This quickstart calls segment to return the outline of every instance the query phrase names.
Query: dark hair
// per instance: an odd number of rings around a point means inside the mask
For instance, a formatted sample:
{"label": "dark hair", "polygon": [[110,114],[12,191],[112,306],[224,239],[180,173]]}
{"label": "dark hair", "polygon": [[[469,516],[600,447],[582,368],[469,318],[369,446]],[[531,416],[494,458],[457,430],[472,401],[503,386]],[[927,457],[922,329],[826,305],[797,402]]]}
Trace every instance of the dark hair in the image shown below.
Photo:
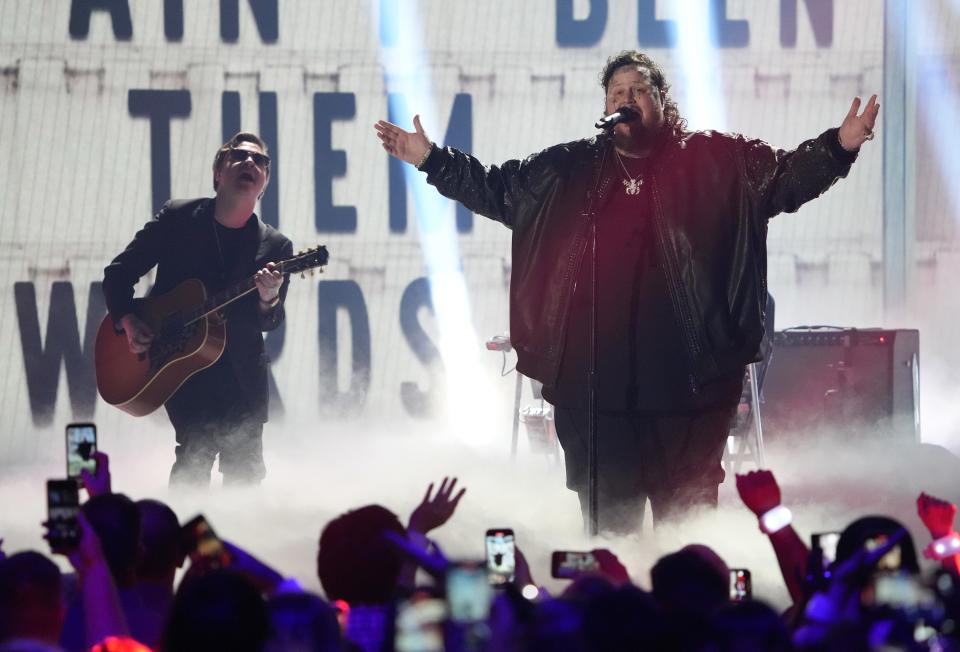
{"label": "dark hair", "polygon": [[632,584],[625,584],[604,595],[600,595],[587,606],[585,612],[584,631],[587,639],[593,642],[596,650],[658,650],[667,649],[666,628],[661,614],[653,598],[647,593]]}
{"label": "dark hair", "polygon": [[0,561],[0,642],[15,638],[37,637],[45,633],[50,636],[57,636],[62,625],[61,598],[61,573],[56,564],[37,551],[22,551]]}
{"label": "dark hair", "polygon": [[669,94],[670,86],[660,66],[647,55],[635,50],[624,50],[619,53],[608,58],[600,77],[600,83],[606,94],[611,78],[618,69],[625,67],[640,67],[648,72],[652,84],[657,88],[663,103],[664,119],[665,126],[678,138],[687,128],[687,122],[680,114],[677,104]]}
{"label": "dark hair", "polygon": [[138,500],[136,504],[141,516],[141,532],[142,554],[137,569],[138,579],[164,579],[180,565],[184,557],[181,544],[179,522],[177,516],[169,506],[160,501],[152,499]]}
{"label": "dark hair", "polygon": [[112,575],[118,586],[122,587],[130,584],[134,581],[140,550],[141,522],[140,512],[135,503],[124,494],[106,494],[91,498],[81,507],[82,511],[99,538],[104,555]]}
{"label": "dark hair", "polygon": [[260,652],[263,648],[269,632],[269,618],[265,601],[257,588],[247,579],[235,573],[220,570],[183,582],[179,588],[173,602],[162,637],[160,649],[169,652],[187,652],[213,650],[231,650],[237,652]]}
{"label": "dark hair", "polygon": [[777,612],[763,602],[750,600],[741,602],[733,602],[723,605],[713,616],[710,621],[710,637],[714,643],[714,648],[721,651],[752,650],[763,650],[767,652],[788,652],[793,650],[789,631]]}
{"label": "dark hair", "polygon": [[[252,143],[258,146],[264,154],[268,154],[268,149],[266,143],[257,135],[251,132],[244,132],[242,131],[237,133],[221,146],[216,153],[213,163],[213,185],[215,192],[218,188],[218,183],[216,179],[216,173],[228,152],[244,142]],[[270,177],[270,166],[265,170],[268,181]]]}
{"label": "dark hair", "polygon": [[652,586],[652,594],[660,607],[666,610],[677,611],[699,614],[706,614],[729,600],[729,574],[724,572],[716,560],[709,559],[701,546],[689,546],[660,558],[650,571]]}
{"label": "dark hair", "polygon": [[[867,516],[856,520],[847,526],[841,534],[837,544],[835,564],[839,564],[848,559],[862,549],[868,540],[881,536],[888,537],[905,528],[902,524],[891,518],[884,516]],[[901,554],[901,569],[914,574],[920,573],[916,552],[912,538],[908,532],[897,544]]]}
{"label": "dark hair", "polygon": [[341,515],[327,524],[320,536],[317,563],[318,576],[328,600],[342,599],[351,604],[383,604],[393,600],[403,560],[395,546],[384,537],[384,532],[391,531],[405,537],[405,529],[395,514],[380,505],[369,505]]}

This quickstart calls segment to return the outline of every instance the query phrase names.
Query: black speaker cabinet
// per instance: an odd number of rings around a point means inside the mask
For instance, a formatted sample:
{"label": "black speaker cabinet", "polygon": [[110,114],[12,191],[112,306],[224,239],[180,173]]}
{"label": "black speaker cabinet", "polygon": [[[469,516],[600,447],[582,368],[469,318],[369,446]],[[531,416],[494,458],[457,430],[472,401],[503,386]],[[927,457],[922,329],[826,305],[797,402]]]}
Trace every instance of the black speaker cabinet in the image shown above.
{"label": "black speaker cabinet", "polygon": [[914,330],[848,329],[797,329],[779,331],[774,334],[772,353],[764,380],[762,412],[764,435],[774,441],[790,440],[794,435],[823,434],[831,436],[862,436],[920,442],[919,400],[919,332]]}

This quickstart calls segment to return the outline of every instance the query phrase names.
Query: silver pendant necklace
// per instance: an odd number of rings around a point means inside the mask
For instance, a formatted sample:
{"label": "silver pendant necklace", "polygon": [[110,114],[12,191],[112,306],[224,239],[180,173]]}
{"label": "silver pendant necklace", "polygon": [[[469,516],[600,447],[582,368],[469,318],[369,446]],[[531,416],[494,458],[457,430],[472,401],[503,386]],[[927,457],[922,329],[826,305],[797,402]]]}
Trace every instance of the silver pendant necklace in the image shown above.
{"label": "silver pendant necklace", "polygon": [[636,177],[631,176],[625,165],[619,152],[615,148],[615,152],[618,160],[624,173],[627,178],[622,180],[627,195],[634,196],[639,195],[640,189],[644,182],[642,174],[638,174]]}

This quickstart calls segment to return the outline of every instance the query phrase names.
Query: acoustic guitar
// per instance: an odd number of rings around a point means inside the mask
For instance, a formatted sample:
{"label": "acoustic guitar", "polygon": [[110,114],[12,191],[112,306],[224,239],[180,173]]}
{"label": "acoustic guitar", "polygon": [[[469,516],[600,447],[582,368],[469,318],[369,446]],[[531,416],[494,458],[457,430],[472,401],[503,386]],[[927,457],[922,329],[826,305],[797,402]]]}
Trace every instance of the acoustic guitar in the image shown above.
{"label": "acoustic guitar", "polygon": [[[105,401],[134,416],[145,416],[165,403],[190,376],[214,364],[223,353],[226,343],[226,325],[218,312],[226,306],[256,289],[253,276],[208,298],[204,284],[199,279],[189,279],[163,295],[135,300],[137,316],[156,334],[147,352],[131,353],[124,331],[117,331],[110,316],[105,317],[98,330],[95,346],[95,366],[98,391]],[[326,265],[329,253],[323,245],[277,264],[277,270],[284,274],[295,274]]]}

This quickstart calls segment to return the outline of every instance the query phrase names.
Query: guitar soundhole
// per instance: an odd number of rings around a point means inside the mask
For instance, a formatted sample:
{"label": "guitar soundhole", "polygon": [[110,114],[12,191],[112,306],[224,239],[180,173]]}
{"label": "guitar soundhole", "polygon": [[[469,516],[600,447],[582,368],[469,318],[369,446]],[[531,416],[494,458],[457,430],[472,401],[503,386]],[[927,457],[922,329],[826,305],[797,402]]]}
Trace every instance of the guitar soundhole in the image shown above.
{"label": "guitar soundhole", "polygon": [[197,332],[201,322],[194,322],[171,334],[167,334],[167,328],[162,329],[163,334],[154,340],[150,348],[150,372],[156,372],[171,360],[179,356],[184,352],[188,343]]}

